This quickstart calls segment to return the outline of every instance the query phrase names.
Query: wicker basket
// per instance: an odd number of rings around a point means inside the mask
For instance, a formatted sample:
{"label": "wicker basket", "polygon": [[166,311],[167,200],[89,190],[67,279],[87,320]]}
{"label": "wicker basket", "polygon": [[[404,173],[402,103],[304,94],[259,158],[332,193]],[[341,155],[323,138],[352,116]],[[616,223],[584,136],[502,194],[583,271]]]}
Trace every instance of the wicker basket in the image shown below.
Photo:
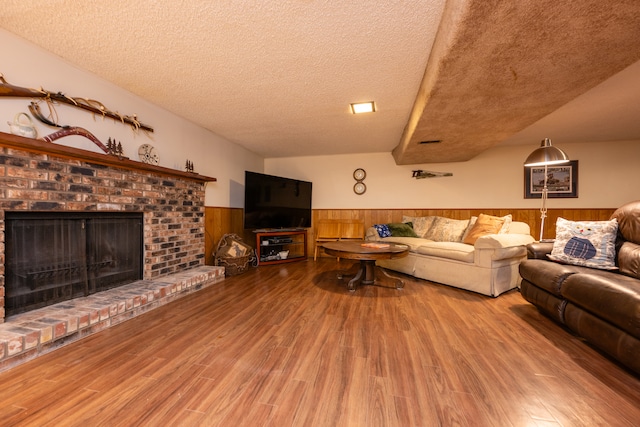
{"label": "wicker basket", "polygon": [[[230,276],[242,274],[248,270],[249,266],[257,266],[257,260],[254,249],[243,243],[241,238],[235,234],[225,234],[220,240],[216,250],[215,261],[215,265],[225,267],[225,276]],[[247,254],[242,256],[230,256],[226,254],[224,249],[233,245],[235,243],[247,248]]]}

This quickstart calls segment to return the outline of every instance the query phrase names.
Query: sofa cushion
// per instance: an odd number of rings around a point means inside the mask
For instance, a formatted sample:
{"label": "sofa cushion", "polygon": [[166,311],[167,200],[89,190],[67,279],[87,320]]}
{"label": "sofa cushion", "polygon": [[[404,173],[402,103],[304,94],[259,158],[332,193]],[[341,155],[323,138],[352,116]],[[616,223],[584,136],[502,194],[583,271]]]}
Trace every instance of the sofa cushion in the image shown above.
{"label": "sofa cushion", "polygon": [[619,249],[617,254],[619,271],[624,274],[640,280],[640,245],[627,241],[628,242],[623,242]]}
{"label": "sofa cushion", "polygon": [[527,245],[527,258],[532,259],[539,259],[548,260],[547,256],[551,253],[553,246],[553,242],[547,242],[549,241],[541,242],[536,241]]}
{"label": "sofa cushion", "polygon": [[484,214],[480,214],[474,226],[467,234],[463,242],[472,245],[475,243],[478,237],[489,234],[497,234],[501,229],[506,219],[498,217]]}
{"label": "sofa cushion", "polygon": [[618,230],[620,235],[623,239],[640,245],[640,200],[628,203],[618,208],[612,215],[610,219],[616,219],[618,223]]}
{"label": "sofa cushion", "polygon": [[463,234],[461,241],[464,242],[464,241],[467,237],[469,233],[473,228],[474,227],[478,217],[476,216],[471,216],[470,220],[469,218],[469,223],[464,233]]}
{"label": "sofa cushion", "polygon": [[527,223],[518,221],[512,221],[507,232],[507,234],[523,234],[530,235],[531,233],[529,225]]}
{"label": "sofa cushion", "polygon": [[419,237],[423,237],[432,225],[436,218],[440,218],[436,216],[424,216],[420,217],[408,216],[403,216],[402,221],[403,223],[407,223],[411,222],[414,230]]}
{"label": "sofa cushion", "polygon": [[470,263],[474,263],[474,246],[468,245],[458,242],[427,242],[417,248],[416,252],[420,254],[455,260]]}
{"label": "sofa cushion", "polygon": [[365,240],[370,241],[377,241],[381,239],[381,238],[378,232],[375,228],[376,227],[371,226],[366,229],[365,234]]}
{"label": "sofa cushion", "polygon": [[635,337],[640,339],[640,281],[623,275],[609,272],[600,272],[600,274],[576,274],[568,277],[562,287],[561,293],[564,298],[591,313],[615,325],[622,330]]}
{"label": "sofa cushion", "polygon": [[595,315],[579,306],[573,304],[569,302],[566,305],[564,313],[564,324],[571,330],[579,336],[584,338],[594,346],[607,353],[626,367],[640,374],[640,339],[614,325],[606,320]]}
{"label": "sofa cushion", "polygon": [[[519,227],[523,224],[527,225],[521,222],[519,223],[514,223],[512,219],[512,215],[509,214],[499,218],[505,219],[504,220],[503,224],[497,234],[504,234],[512,232],[511,227],[512,224],[517,225],[516,230],[514,233],[519,234],[529,234],[530,232],[528,225],[525,227]],[[476,216],[472,216],[469,221],[469,225],[463,237],[463,241],[471,230],[477,221],[478,217]]]}
{"label": "sofa cushion", "polygon": [[549,260],[533,259],[528,259],[519,264],[519,269],[520,275],[523,279],[540,288],[552,294],[557,297],[561,297],[561,288],[568,277],[581,271],[580,268],[584,269],[584,272],[588,272],[588,268],[560,264],[547,261]]}
{"label": "sofa cushion", "polygon": [[502,225],[498,233],[501,234],[509,233],[512,222],[512,216],[513,215],[509,214],[502,217],[500,217],[504,220]]}
{"label": "sofa cushion", "polygon": [[462,237],[468,226],[470,220],[458,220],[442,217],[436,217],[428,231],[423,236],[423,238],[440,242],[462,242]]}
{"label": "sofa cushion", "polygon": [[537,286],[526,280],[522,280],[520,286],[520,293],[523,298],[536,306],[540,310],[559,323],[564,323],[564,313],[566,305],[566,300],[557,295],[553,295],[545,290]]}
{"label": "sofa cushion", "polygon": [[390,237],[391,235],[391,231],[388,225],[386,224],[375,224],[373,226],[377,232],[379,236],[383,238],[386,237]]}
{"label": "sofa cushion", "polygon": [[396,237],[418,237],[413,228],[411,223],[389,223],[387,225],[391,233],[391,236]]}
{"label": "sofa cushion", "polygon": [[409,246],[411,252],[416,252],[419,247],[423,245],[432,242],[429,240],[420,238],[410,237],[388,237],[379,239],[379,241],[387,243],[394,243],[401,244]]}
{"label": "sofa cushion", "polygon": [[525,234],[487,234],[489,235],[480,236],[476,241],[474,245],[476,249],[498,249],[519,246],[525,246],[534,242],[534,238],[532,236]]}
{"label": "sofa cushion", "polygon": [[575,222],[559,217],[556,222],[556,236],[551,254],[547,257],[553,260],[570,264],[599,269],[616,269],[615,262],[615,242],[617,234],[617,220],[603,221],[589,221]]}
{"label": "sofa cushion", "polygon": [[413,237],[419,237],[415,232],[412,227],[412,223],[390,223],[386,224],[376,224],[372,226],[376,231],[379,237]]}

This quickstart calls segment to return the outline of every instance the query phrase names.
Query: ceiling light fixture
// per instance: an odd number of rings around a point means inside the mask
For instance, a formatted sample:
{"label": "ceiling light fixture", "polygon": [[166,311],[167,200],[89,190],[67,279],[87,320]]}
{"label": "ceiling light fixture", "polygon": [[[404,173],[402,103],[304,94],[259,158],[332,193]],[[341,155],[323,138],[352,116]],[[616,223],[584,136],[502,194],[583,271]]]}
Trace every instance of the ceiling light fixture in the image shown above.
{"label": "ceiling light fixture", "polygon": [[351,110],[353,114],[360,114],[364,113],[375,112],[376,111],[375,107],[375,103],[372,101],[368,102],[358,103],[352,103],[350,104]]}

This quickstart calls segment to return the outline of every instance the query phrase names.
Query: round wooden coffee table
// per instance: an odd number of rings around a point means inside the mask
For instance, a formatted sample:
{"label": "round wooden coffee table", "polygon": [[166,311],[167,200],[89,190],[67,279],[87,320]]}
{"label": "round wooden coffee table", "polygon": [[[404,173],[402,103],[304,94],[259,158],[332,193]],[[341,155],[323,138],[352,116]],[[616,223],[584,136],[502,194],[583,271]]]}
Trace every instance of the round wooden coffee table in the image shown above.
{"label": "round wooden coffee table", "polygon": [[[322,245],[327,254],[340,258],[356,260],[360,261],[359,265],[356,264],[357,270],[354,277],[348,283],[347,290],[354,291],[357,283],[368,285],[378,284],[380,278],[392,279],[396,289],[401,289],[405,286],[401,279],[389,275],[386,271],[375,265],[376,260],[401,258],[407,256],[409,252],[409,247],[405,245],[390,243],[382,243],[357,240],[359,241],[345,241],[327,242]],[[342,272],[338,274],[338,278],[342,279],[343,275],[354,274],[352,273]],[[376,269],[383,274],[376,278]]]}

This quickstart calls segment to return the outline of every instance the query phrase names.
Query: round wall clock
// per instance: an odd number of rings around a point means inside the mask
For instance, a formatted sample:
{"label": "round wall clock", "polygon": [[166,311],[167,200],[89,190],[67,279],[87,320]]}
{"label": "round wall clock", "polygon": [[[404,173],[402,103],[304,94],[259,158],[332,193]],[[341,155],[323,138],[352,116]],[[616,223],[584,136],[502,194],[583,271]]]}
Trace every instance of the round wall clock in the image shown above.
{"label": "round wall clock", "polygon": [[365,193],[366,191],[366,185],[362,182],[359,181],[354,185],[353,190],[357,195],[361,195]]}
{"label": "round wall clock", "polygon": [[142,144],[138,150],[138,154],[141,162],[156,165],[158,165],[159,161],[159,157],[156,152],[155,148],[149,144]]}
{"label": "round wall clock", "polygon": [[364,180],[366,176],[366,171],[360,167],[353,172],[353,176],[356,181],[360,181]]}

